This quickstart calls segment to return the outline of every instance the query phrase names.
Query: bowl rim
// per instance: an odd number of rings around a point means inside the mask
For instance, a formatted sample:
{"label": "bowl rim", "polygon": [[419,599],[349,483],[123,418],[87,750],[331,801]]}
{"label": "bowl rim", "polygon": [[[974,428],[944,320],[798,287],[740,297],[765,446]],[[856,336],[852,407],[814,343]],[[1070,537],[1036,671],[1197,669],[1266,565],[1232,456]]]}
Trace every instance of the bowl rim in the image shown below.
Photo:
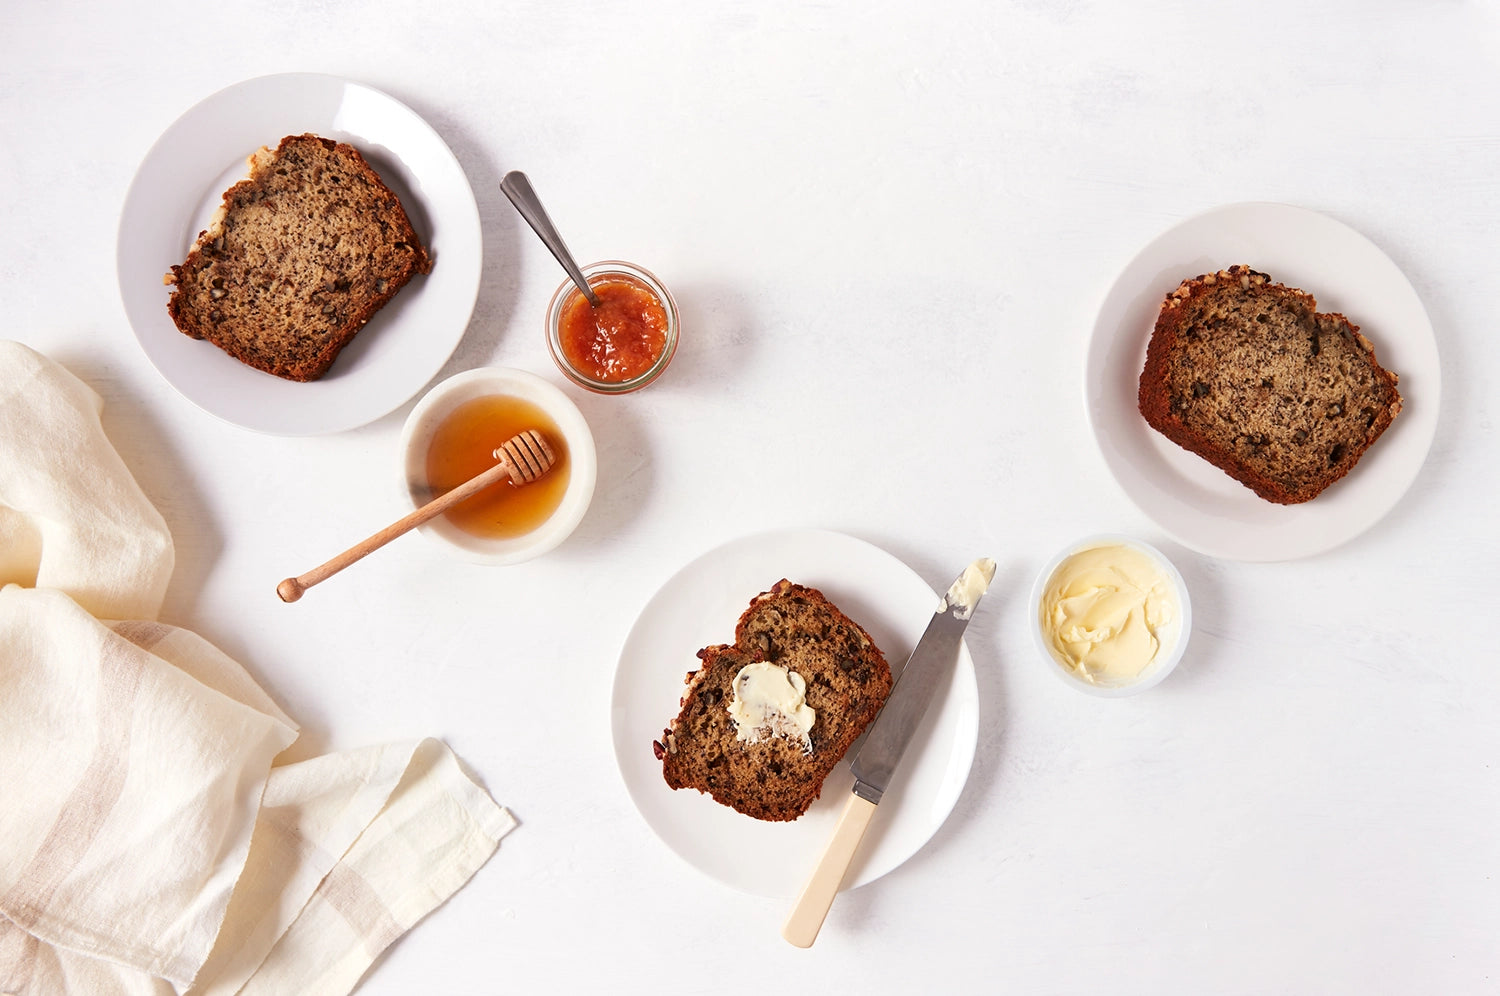
{"label": "bowl rim", "polygon": [[[1097,697],[1119,698],[1138,694],[1160,683],[1175,669],[1183,656],[1192,632],[1192,610],[1189,590],[1180,572],[1170,558],[1155,546],[1129,534],[1105,532],[1086,535],[1062,547],[1039,571],[1032,585],[1029,602],[1029,627],[1035,647],[1049,670],[1070,687]],[[1098,685],[1083,679],[1057,659],[1049,646],[1041,626],[1040,611],[1042,597],[1047,585],[1063,562],[1074,554],[1106,545],[1126,546],[1145,554],[1155,562],[1172,584],[1179,603],[1179,616],[1175,643],[1164,657],[1159,655],[1143,674],[1132,681],[1118,685]]]}
{"label": "bowl rim", "polygon": [[437,424],[462,403],[486,395],[510,393],[538,405],[551,417],[566,440],[571,463],[570,480],[558,508],[541,525],[522,536],[496,539],[475,536],[458,528],[441,515],[416,527],[426,538],[453,555],[470,562],[489,565],[518,564],[545,554],[558,546],[575,530],[589,507],[597,479],[597,456],[593,435],[580,409],[561,389],[536,374],[515,368],[487,365],[464,371],[445,379],[429,390],[406,417],[398,447],[398,477],[402,504],[410,510],[419,507],[411,483],[422,478],[427,445]]}

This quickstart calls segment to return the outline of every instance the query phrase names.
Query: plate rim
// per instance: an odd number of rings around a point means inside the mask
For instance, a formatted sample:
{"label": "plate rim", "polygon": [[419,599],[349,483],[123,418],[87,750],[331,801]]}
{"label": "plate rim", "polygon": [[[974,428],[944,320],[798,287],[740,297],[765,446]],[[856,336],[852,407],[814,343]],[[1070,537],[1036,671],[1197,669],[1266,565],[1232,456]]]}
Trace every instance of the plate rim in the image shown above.
{"label": "plate rim", "polygon": [[[796,526],[769,529],[736,535],[695,554],[669,573],[642,602],[620,647],[610,687],[610,743],[620,781],[632,808],[651,833],[677,859],[700,874],[738,892],[770,898],[790,898],[790,894],[752,890],[703,867],[663,837],[636,798],[634,781],[626,770],[619,743],[623,710],[620,704],[625,654],[653,603],[678,579],[734,548],[764,543],[771,539],[816,536],[825,542],[853,544],[872,552],[907,573],[931,593],[935,605],[940,596],[910,565],[879,545],[838,530]],[[952,689],[948,694],[960,697],[958,709],[967,709],[972,721],[963,724],[961,716],[954,720],[952,748],[947,758],[950,768],[962,766],[962,773],[941,812],[927,811],[935,817],[906,852],[883,868],[866,865],[854,879],[840,884],[840,893],[872,883],[903,865],[926,847],[950,818],[972,774],[974,760],[977,755],[980,700],[976,668],[966,640],[962,640],[957,664],[951,673]],[[817,854],[806,854],[809,870]],[[847,765],[849,753],[838,764]]]}
{"label": "plate rim", "polygon": [[[472,184],[465,169],[445,139],[421,114],[404,102],[376,86],[332,73],[294,71],[262,74],[224,85],[183,108],[154,138],[137,164],[118,209],[114,243],[114,268],[117,293],[133,338],[157,374],[184,400],[223,423],[265,435],[288,438],[302,438],[350,431],[381,419],[410,401],[441,371],[457,349],[472,322],[482,284],[484,251],[482,218]],[[154,157],[186,120],[237,93],[278,84],[304,82],[358,89],[407,117],[432,138],[432,151],[439,153],[462,182],[462,215],[452,212],[442,216],[445,226],[461,223],[472,232],[472,248],[465,232],[465,254],[471,256],[471,273],[460,275],[464,317],[446,350],[427,371],[424,377],[390,401],[353,409],[353,414],[338,418],[325,417],[309,425],[275,427],[243,421],[211,407],[188,392],[166,372],[137,327],[128,294],[124,258],[130,247],[126,223]],[[408,192],[436,220],[431,201],[415,189]],[[447,247],[445,257],[456,256],[455,247]]]}
{"label": "plate rim", "polygon": [[[1135,507],[1176,542],[1199,553],[1237,562],[1284,562],[1316,556],[1349,543],[1371,529],[1397,506],[1416,480],[1432,449],[1441,410],[1441,359],[1430,315],[1408,276],[1382,248],[1363,233],[1337,218],[1313,209],[1280,201],[1254,200],[1215,205],[1173,222],[1148,239],[1122,264],[1097,305],[1086,345],[1081,382],[1083,404],[1091,437],[1113,480]],[[1135,268],[1181,232],[1215,221],[1255,214],[1267,215],[1279,213],[1325,229],[1379,259],[1399,280],[1399,289],[1422,319],[1417,334],[1399,340],[1408,348],[1431,354],[1431,369],[1421,371],[1431,381],[1423,396],[1424,414],[1408,421],[1419,423],[1421,436],[1411,438],[1399,477],[1365,502],[1358,526],[1313,542],[1264,543],[1254,546],[1219,543],[1183,529],[1142,498],[1116,466],[1124,457],[1109,447],[1099,421],[1105,413],[1099,399],[1098,358],[1112,340],[1105,321],[1129,310],[1148,290],[1130,290],[1126,283]],[[1313,293],[1336,294],[1337,287],[1314,288]],[[1142,340],[1139,359],[1143,364],[1149,329]],[[1384,343],[1387,364],[1395,339]],[[1267,507],[1307,511],[1306,506],[1272,506]]]}

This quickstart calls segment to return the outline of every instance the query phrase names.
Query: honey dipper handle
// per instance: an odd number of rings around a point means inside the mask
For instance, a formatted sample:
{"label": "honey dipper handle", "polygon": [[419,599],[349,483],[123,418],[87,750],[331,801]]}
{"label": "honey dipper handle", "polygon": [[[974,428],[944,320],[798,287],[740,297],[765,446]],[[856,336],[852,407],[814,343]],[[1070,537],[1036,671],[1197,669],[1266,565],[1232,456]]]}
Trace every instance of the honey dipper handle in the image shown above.
{"label": "honey dipper handle", "polygon": [[395,539],[490,485],[506,481],[512,478],[512,467],[508,458],[503,458],[491,468],[452,489],[321,565],[297,577],[284,579],[277,587],[278,596],[285,602],[295,602],[309,588],[323,581]]}

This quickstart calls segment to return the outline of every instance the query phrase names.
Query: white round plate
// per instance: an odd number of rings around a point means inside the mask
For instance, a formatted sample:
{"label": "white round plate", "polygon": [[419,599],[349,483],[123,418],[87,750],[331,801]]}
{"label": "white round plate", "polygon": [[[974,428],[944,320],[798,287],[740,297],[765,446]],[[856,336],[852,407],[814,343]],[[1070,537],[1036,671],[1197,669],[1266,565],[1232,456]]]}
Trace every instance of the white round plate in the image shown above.
{"label": "white round plate", "polygon": [[[117,272],[126,313],[143,350],[168,382],[198,407],[233,424],[276,435],[311,435],[351,429],[383,416],[407,401],[440,370],[463,336],[476,301],[481,271],[481,230],[475,197],[460,164],[438,134],[412,110],[377,90],[338,78],[314,74],[284,74],[249,80],[223,89],[190,109],[159,138],[140,166],[125,199],[117,239]],[[161,280],[172,264],[181,264],[230,186],[247,175],[246,158],[263,145],[274,148],[282,137],[309,132],[354,145],[398,196],[434,261],[430,274],[415,276],[353,339],[322,379],[306,383],[289,382],[240,363],[210,343],[189,338],[178,330],[165,310],[170,290]]]}
{"label": "white round plate", "polygon": [[[848,763],[858,743],[827,779],[817,802],[798,820],[788,823],[757,822],[694,790],[669,790],[651,746],[678,711],[686,673],[699,665],[695,654],[701,647],[732,641],[737,620],[752,598],[784,578],[816,588],[866,629],[896,669],[903,665],[938,605],[939,595],[901,561],[865,542],[834,532],[798,530],[748,536],[711,551],[683,567],[647,603],[623,646],[613,689],[612,726],[617,761],[633,802],[656,834],[677,854],[704,873],[744,893],[789,898],[799,891],[822,853],[853,786]],[[870,826],[845,881],[846,889],[871,882],[901,864],[928,841],[951,811],[966,780],[977,742],[978,698],[973,662],[963,645],[956,667],[938,692]]]}
{"label": "white round plate", "polygon": [[[1212,556],[1244,561],[1287,561],[1323,552],[1362,534],[1394,506],[1417,476],[1436,430],[1441,388],[1439,359],[1432,325],[1413,287],[1394,263],[1368,239],[1338,221],[1306,209],[1274,203],[1243,203],[1218,208],[1184,221],[1152,241],[1125,268],[1104,299],[1093,331],[1086,362],[1085,401],[1093,434],[1114,477],[1140,509],[1183,545]],[[1380,364],[1398,375],[1403,411],[1348,475],[1310,502],[1285,507],[1264,500],[1207,462],[1175,445],[1149,427],[1137,408],[1139,378],[1161,301],[1185,279],[1222,269],[1240,263],[1269,274],[1274,281],[1306,291],[1317,299],[1319,312],[1341,312],[1373,342]]]}

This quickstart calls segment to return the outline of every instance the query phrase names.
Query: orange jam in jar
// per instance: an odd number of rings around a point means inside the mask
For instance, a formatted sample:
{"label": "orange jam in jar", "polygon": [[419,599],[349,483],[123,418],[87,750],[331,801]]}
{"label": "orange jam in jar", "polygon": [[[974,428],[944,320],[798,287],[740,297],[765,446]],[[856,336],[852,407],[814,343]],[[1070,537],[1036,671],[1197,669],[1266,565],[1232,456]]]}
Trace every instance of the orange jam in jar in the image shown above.
{"label": "orange jam in jar", "polygon": [[414,489],[413,500],[420,506],[496,465],[494,450],[519,432],[534,428],[544,435],[558,458],[552,469],[533,482],[520,487],[507,481],[489,486],[443,513],[457,527],[474,536],[495,540],[522,536],[544,523],[559,507],[570,482],[570,465],[564,436],[553,420],[537,404],[512,396],[492,395],[475,398],[456,407],[435,429],[425,460],[426,490]]}
{"label": "orange jam in jar", "polygon": [[589,285],[600,301],[595,307],[576,289],[563,308],[559,333],[564,356],[570,365],[590,379],[608,383],[619,383],[639,377],[651,368],[661,356],[666,344],[667,316],[664,306],[645,284],[633,278],[613,275],[590,281]]}
{"label": "orange jam in jar", "polygon": [[559,288],[549,309],[549,346],[561,370],[578,385],[599,393],[624,393],[641,388],[659,376],[672,357],[677,341],[677,310],[667,289],[649,272],[624,262],[606,262],[584,267],[585,278],[600,303],[594,305],[569,281]]}

